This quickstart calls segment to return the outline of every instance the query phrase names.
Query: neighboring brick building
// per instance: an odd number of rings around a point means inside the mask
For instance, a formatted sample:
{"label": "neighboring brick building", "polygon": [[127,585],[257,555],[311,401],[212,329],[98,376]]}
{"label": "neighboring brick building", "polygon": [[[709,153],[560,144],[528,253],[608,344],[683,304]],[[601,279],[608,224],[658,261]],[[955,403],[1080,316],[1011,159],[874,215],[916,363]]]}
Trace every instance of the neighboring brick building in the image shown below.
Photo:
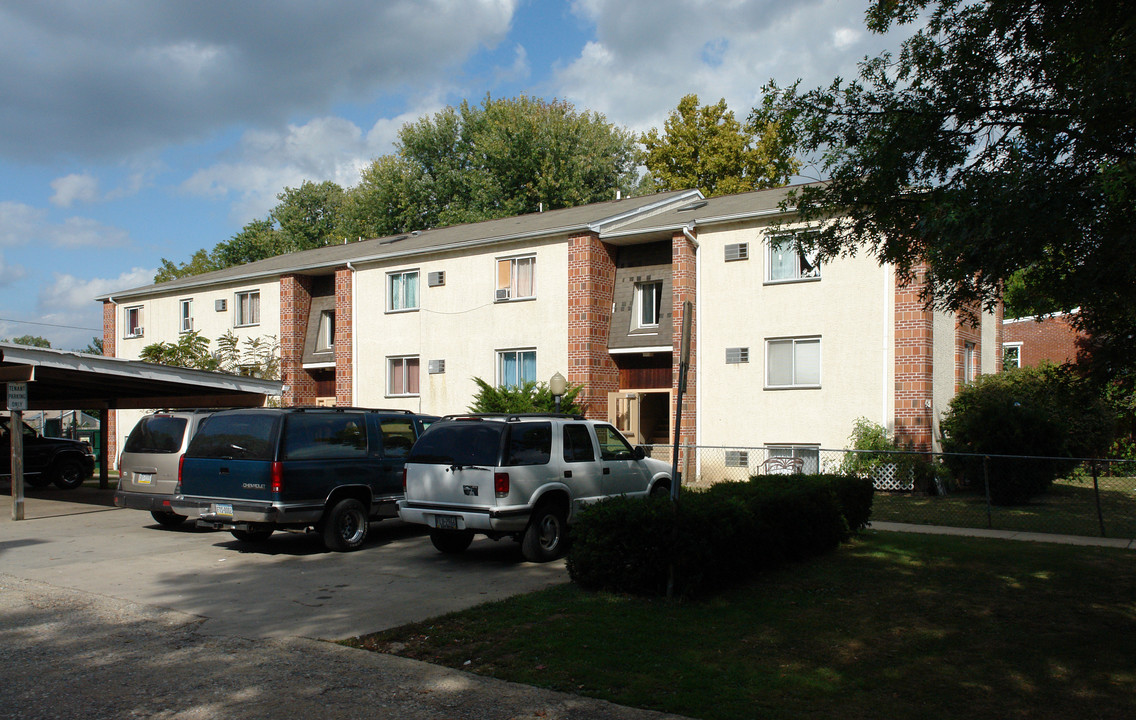
{"label": "neighboring brick building", "polygon": [[[706,199],[697,191],[673,192],[320,248],[104,296],[104,341],[109,353],[134,360],[145,346],[195,329],[211,341],[230,331],[242,339],[275,336],[279,342],[286,404],[328,404],[395,407],[440,414],[465,412],[476,392],[475,376],[499,384],[547,380],[556,372],[585,387],[580,396],[590,416],[609,419],[637,443],[668,442],[674,418],[683,302],[692,302],[691,360],[682,417],[683,443],[766,449],[771,454],[801,459],[807,469],[816,469],[820,448],[843,448],[859,416],[882,424],[918,447],[933,448],[938,417],[961,384],[1000,367],[1000,318],[985,314],[977,327],[960,324],[955,316],[924,309],[916,288],[902,286],[892,268],[863,253],[822,264],[792,248],[793,235],[814,230],[780,208],[787,188]],[[116,429],[119,438],[135,419],[124,412]]]}
{"label": "neighboring brick building", "polygon": [[1006,367],[1030,367],[1038,365],[1044,360],[1059,364],[1076,361],[1078,352],[1078,340],[1084,336],[1070,323],[1072,315],[1060,313],[1050,316],[1007,319],[1003,321],[1003,354]]}

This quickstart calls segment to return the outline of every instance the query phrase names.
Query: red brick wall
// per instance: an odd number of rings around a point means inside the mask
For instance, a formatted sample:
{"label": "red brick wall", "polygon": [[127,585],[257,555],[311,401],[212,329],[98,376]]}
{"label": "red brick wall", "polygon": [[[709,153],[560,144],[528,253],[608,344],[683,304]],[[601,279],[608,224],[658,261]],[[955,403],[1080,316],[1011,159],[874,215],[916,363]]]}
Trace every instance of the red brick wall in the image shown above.
{"label": "red brick wall", "polygon": [[[110,301],[104,301],[103,308],[103,356],[114,357],[116,353],[116,339],[117,335],[115,331],[118,305]],[[110,463],[114,463],[117,458],[117,412],[111,409],[107,414],[107,457]]]}
{"label": "red brick wall", "polygon": [[[696,351],[697,319],[696,293],[697,286],[695,249],[683,232],[673,234],[672,240],[672,347],[676,365],[673,373],[672,396],[677,403],[679,379],[678,366],[680,358],[683,318],[683,305],[685,301],[691,301],[693,312],[691,327],[691,348],[687,376],[686,391],[683,398],[680,444],[693,445],[696,441],[697,418],[696,411],[697,386],[696,377],[697,355]],[[670,417],[674,417],[675,409],[672,405]]]}
{"label": "red brick wall", "polygon": [[283,393],[282,406],[314,405],[316,396],[316,383],[308,372],[303,369],[303,352],[311,301],[311,278],[300,275],[283,275],[280,280],[280,326],[281,378],[286,388]]}
{"label": "red brick wall", "polygon": [[1030,319],[1016,320],[1002,323],[1003,343],[1022,342],[1020,354],[1022,367],[1035,366],[1046,360],[1059,364],[1075,361],[1077,356],[1077,339],[1082,335],[1070,324],[1068,315],[1057,315],[1038,320]]}
{"label": "red brick wall", "polygon": [[919,296],[923,274],[920,270],[918,280],[909,285],[901,285],[897,277],[894,300],[895,372],[895,404],[894,435],[897,441],[921,450],[930,450],[932,441],[933,359],[933,317]]}
{"label": "red brick wall", "polygon": [[336,270],[335,283],[336,300],[335,305],[335,387],[336,405],[341,406],[351,406],[353,398],[352,388],[353,380],[352,336],[353,330],[352,286],[355,273],[346,267]]}
{"label": "red brick wall", "polygon": [[615,264],[612,252],[594,233],[569,238],[568,285],[568,354],[569,364],[567,378],[570,383],[580,383],[584,385],[577,401],[585,405],[588,418],[607,420],[608,393],[619,390],[619,371],[607,350],[609,335],[615,278]]}

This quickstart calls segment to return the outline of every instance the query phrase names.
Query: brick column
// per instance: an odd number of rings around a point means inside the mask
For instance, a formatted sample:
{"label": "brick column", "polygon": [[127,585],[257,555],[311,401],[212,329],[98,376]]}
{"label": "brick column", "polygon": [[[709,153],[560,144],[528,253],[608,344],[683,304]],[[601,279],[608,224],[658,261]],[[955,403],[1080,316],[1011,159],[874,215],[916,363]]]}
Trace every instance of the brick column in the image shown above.
{"label": "brick column", "polygon": [[608,393],[619,390],[619,372],[607,349],[610,328],[615,278],[615,263],[611,251],[594,233],[569,238],[568,287],[568,348],[569,364],[567,378],[570,383],[580,383],[585,385],[576,400],[586,407],[586,413],[589,418],[607,420]]}
{"label": "brick column", "polygon": [[899,442],[918,450],[932,450],[933,383],[933,313],[925,307],[920,295],[924,274],[923,268],[916,271],[916,279],[909,285],[904,285],[896,278],[894,311],[895,399],[894,437]]}
{"label": "brick column", "polygon": [[[115,357],[117,336],[116,329],[116,324],[118,305],[110,301],[103,301],[103,355],[109,357]],[[117,458],[117,410],[109,409],[102,419],[105,426],[106,454],[108,465],[113,465]]]}
{"label": "brick column", "polygon": [[300,275],[283,275],[280,280],[280,328],[281,378],[286,387],[282,400],[282,406],[311,405],[315,403],[316,383],[309,373],[302,368],[303,352],[311,301],[311,278]]}
{"label": "brick column", "polygon": [[341,268],[336,271],[335,280],[335,372],[336,406],[348,406],[352,405],[353,363],[352,351],[353,321],[352,290],[355,272],[347,268]]}
{"label": "brick column", "polygon": [[[683,303],[688,300],[692,303],[693,313],[691,328],[691,348],[686,389],[683,400],[680,444],[693,445],[696,440],[697,419],[696,410],[697,387],[696,380],[697,355],[696,348],[697,327],[696,322],[697,315],[696,294],[697,288],[696,265],[696,249],[683,232],[677,232],[672,237],[672,333],[673,360],[672,387],[674,402],[678,396],[679,368],[683,318]],[[672,401],[670,418],[675,416],[675,408]]]}

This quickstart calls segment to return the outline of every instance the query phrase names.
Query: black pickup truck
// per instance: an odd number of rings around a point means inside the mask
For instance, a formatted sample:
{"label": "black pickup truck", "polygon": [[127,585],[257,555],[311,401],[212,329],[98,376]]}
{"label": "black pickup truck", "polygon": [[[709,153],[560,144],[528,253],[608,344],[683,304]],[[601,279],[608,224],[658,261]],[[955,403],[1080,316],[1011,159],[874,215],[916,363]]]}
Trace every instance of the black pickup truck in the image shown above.
{"label": "black pickup truck", "polygon": [[[90,445],[86,442],[62,438],[43,437],[26,423],[22,423],[25,484],[31,487],[43,487],[52,483],[63,489],[75,489],[94,474],[95,458]],[[0,416],[0,476],[11,476],[11,416]]]}
{"label": "black pickup truck", "polygon": [[182,459],[178,484],[171,502],[171,511],[197,521],[197,525],[230,530],[236,539],[247,542],[265,541],[275,530],[316,530],[329,550],[350,551],[362,546],[370,520],[397,517],[397,501],[403,497],[402,468],[414,441],[436,417],[397,410],[307,407],[246,409],[217,412],[201,423]]}

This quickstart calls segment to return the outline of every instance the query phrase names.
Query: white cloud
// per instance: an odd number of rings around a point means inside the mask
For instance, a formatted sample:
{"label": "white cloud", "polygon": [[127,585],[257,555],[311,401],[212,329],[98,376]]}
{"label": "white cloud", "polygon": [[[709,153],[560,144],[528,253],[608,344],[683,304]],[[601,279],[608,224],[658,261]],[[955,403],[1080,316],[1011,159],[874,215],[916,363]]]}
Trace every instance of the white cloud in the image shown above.
{"label": "white cloud", "polygon": [[110,158],[207,138],[226,127],[278,125],[294,117],[327,112],[336,102],[368,103],[380,97],[432,84],[456,72],[473,53],[501,42],[507,35],[519,0],[327,0],[317,3],[252,0],[236,3],[155,3],[149,0],[92,3],[87,0],[59,0],[49,3],[4,3],[0,8],[0,90],[6,109],[0,116],[0,156],[28,160],[56,158]]}
{"label": "white cloud", "polygon": [[20,265],[12,265],[8,263],[2,255],[0,255],[0,287],[6,287],[13,284],[24,277],[27,273],[26,269]]}
{"label": "white cloud", "polygon": [[36,238],[46,221],[47,215],[46,211],[21,203],[6,201],[0,201],[0,245],[13,246],[26,244],[29,240]]}
{"label": "white cloud", "polygon": [[740,120],[760,101],[761,88],[772,78],[782,87],[800,79],[804,88],[828,84],[835,76],[856,77],[856,60],[899,45],[897,35],[879,36],[848,29],[863,26],[863,5],[842,0],[801,0],[791,4],[776,0],[734,0],[730,2],[655,0],[645,12],[646,4],[624,0],[576,0],[571,7],[576,15],[595,26],[595,36],[572,61],[556,71],[561,96],[639,131],[659,127],[684,94],[697,93],[702,103],[712,103],[723,97]]}
{"label": "white cloud", "polygon": [[[80,313],[84,316],[90,315],[92,308],[97,308],[96,298],[112,294],[117,291],[126,290],[151,284],[157,270],[139,267],[135,267],[114,278],[97,278],[85,279],[62,273],[53,273],[53,281],[40,290],[38,305],[42,311],[58,314],[53,317],[71,317],[76,313]],[[101,326],[101,318],[97,325]]]}
{"label": "white cloud", "polygon": [[5,201],[0,203],[0,245],[17,246],[30,245],[68,248],[87,247],[106,248],[123,246],[129,242],[129,235],[123,230],[88,218],[72,217],[57,223],[50,220],[45,210],[20,203]]}
{"label": "white cloud", "polygon": [[96,202],[99,198],[99,180],[90,174],[70,174],[53,180],[50,184],[55,193],[50,199],[53,205],[66,208],[70,207],[77,202],[82,203],[89,203]]}

